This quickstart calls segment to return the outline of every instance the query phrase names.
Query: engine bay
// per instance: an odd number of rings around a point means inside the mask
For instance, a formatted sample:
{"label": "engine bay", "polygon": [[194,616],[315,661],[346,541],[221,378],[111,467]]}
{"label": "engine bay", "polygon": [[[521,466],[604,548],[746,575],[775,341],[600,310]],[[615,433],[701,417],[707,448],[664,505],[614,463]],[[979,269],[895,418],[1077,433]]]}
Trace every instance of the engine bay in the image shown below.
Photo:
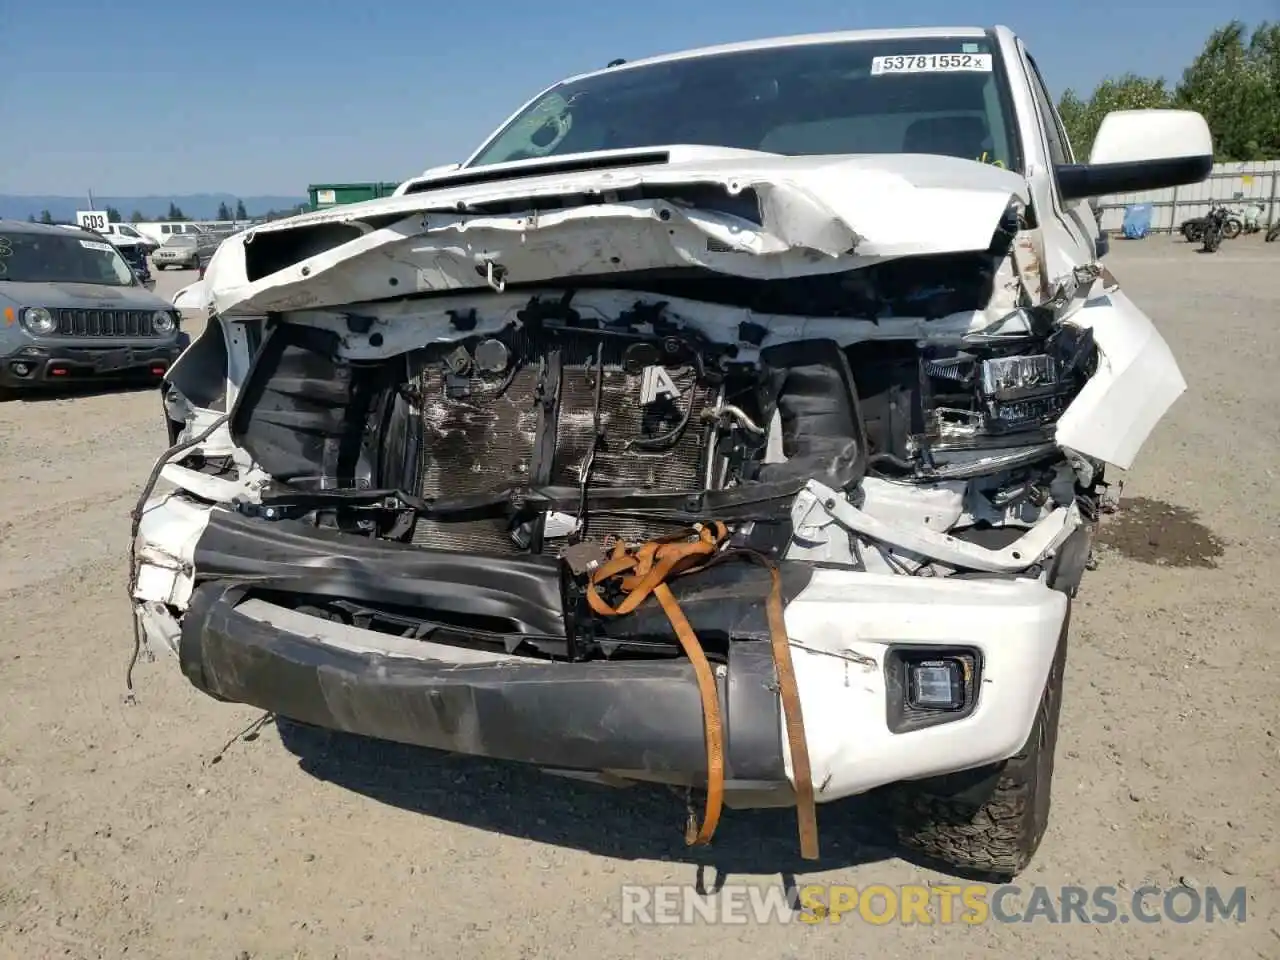
{"label": "engine bay", "polygon": [[628,306],[606,311],[589,294],[571,290],[525,297],[513,314],[482,317],[485,304],[445,311],[447,327],[399,352],[383,342],[381,358],[358,358],[349,344],[381,339],[379,322],[353,315],[271,326],[232,419],[232,435],[272,479],[255,510],[424,548],[495,555],[559,555],[576,543],[638,542],[671,535],[710,516],[734,525],[753,545],[780,552],[791,536],[791,503],[810,480],[865,498],[865,477],[899,497],[957,497],[956,535],[1005,542],[1057,506],[1079,502],[1090,513],[1102,475],[1094,464],[1071,464],[1054,441],[1054,422],[1086,382],[1098,359],[1091,334],[1031,309],[1018,311],[1017,324],[969,322],[922,338],[910,323],[895,337],[894,320],[874,321],[877,337],[841,336],[838,319],[793,338],[746,318],[733,325],[688,322],[696,302],[660,300],[651,294],[614,294],[610,302]]}

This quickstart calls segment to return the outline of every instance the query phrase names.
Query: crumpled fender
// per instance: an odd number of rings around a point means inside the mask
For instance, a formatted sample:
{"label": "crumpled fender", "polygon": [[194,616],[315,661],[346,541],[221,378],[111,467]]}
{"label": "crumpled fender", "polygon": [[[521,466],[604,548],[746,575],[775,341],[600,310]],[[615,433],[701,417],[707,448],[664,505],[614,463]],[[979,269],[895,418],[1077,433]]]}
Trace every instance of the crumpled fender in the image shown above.
{"label": "crumpled fender", "polygon": [[1127,470],[1153,430],[1187,386],[1173,353],[1150,319],[1117,287],[1088,300],[1067,322],[1082,329],[1091,330],[1099,352],[1098,369],[1057,422],[1055,439],[1059,446]]}
{"label": "crumpled fender", "polygon": [[173,305],[181,310],[194,310],[205,309],[208,305],[208,297],[205,282],[201,280],[183,287],[175,293],[172,299]]}

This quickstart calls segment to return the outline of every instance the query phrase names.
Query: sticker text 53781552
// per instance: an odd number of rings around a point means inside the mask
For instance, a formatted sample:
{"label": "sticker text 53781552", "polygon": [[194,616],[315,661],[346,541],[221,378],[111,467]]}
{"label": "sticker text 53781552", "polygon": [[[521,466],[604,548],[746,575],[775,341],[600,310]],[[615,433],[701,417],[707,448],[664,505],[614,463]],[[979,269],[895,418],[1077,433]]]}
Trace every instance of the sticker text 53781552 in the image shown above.
{"label": "sticker text 53781552", "polygon": [[966,53],[946,53],[939,54],[895,55],[880,56],[873,58],[870,75],[875,76],[894,73],[971,72],[992,72],[992,54]]}

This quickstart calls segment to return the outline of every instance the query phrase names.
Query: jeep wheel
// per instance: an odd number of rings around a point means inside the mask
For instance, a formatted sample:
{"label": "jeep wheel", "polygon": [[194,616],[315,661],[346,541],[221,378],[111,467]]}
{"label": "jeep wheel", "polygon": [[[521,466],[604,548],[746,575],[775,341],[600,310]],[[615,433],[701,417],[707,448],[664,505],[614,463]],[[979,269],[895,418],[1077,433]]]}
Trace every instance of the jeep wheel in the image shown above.
{"label": "jeep wheel", "polygon": [[[895,785],[888,799],[898,839],[903,845],[961,873],[1010,879],[1025,869],[1037,851],[1048,823],[1055,750],[1059,723],[1067,643],[1067,623],[1064,623],[1036,718],[1028,738],[1016,756],[1002,763],[966,773]],[[960,789],[977,781],[982,784],[975,796],[961,797]]]}

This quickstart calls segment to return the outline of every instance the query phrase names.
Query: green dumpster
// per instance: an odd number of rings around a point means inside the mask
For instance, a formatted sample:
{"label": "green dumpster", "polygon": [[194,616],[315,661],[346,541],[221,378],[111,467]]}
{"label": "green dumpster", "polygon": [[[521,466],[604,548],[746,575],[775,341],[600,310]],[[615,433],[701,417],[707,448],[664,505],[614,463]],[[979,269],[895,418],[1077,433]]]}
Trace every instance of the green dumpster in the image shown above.
{"label": "green dumpster", "polygon": [[308,187],[309,202],[312,210],[325,209],[334,206],[365,201],[392,195],[399,184],[398,182],[339,183],[333,184],[313,184]]}

